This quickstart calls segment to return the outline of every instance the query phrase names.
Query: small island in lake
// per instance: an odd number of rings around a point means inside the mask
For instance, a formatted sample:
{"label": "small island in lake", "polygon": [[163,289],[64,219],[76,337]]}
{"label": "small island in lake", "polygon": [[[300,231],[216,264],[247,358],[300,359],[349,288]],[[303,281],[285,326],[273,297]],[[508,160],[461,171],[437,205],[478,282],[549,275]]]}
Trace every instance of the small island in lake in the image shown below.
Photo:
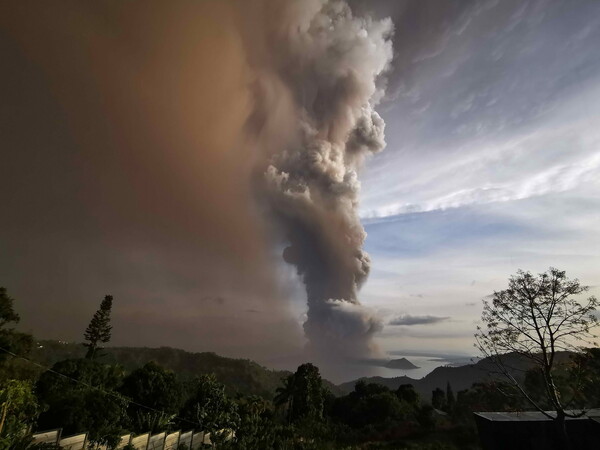
{"label": "small island in lake", "polygon": [[415,365],[405,358],[401,358],[399,359],[395,359],[388,361],[385,365],[385,367],[393,369],[400,369],[404,370],[413,369],[418,369],[419,367]]}

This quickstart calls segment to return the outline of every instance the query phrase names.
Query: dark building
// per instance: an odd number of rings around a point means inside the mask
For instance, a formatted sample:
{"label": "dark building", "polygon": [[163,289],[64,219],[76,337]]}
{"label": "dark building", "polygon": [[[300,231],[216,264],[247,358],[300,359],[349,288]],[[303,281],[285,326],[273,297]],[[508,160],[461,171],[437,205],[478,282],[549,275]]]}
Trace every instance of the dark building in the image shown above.
{"label": "dark building", "polygon": [[[559,439],[554,421],[537,411],[527,411],[525,412],[478,412],[474,413],[482,448],[486,450],[560,450]],[[588,410],[585,415],[577,419],[567,418],[567,432],[571,441],[573,450],[600,450],[600,409]]]}

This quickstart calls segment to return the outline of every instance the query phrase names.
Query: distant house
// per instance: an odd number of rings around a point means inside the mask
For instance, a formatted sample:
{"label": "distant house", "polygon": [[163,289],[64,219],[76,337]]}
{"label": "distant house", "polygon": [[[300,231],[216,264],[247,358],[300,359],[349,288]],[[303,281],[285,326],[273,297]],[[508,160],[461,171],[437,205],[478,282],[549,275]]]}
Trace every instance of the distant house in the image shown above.
{"label": "distant house", "polygon": [[[483,450],[550,450],[559,449],[559,440],[554,422],[538,411],[527,411],[525,412],[474,412],[475,419]],[[567,430],[574,450],[596,450],[600,448],[600,409],[594,409],[588,411],[585,415],[578,419],[567,418]]]}

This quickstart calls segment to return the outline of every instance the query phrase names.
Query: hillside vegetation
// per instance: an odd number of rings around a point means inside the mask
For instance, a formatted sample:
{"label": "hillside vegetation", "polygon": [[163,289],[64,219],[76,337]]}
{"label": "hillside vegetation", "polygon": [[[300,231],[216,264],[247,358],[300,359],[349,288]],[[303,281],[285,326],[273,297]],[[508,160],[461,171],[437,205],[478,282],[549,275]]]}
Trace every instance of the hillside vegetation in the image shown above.
{"label": "hillside vegetation", "polygon": [[[226,386],[228,394],[258,395],[264,398],[271,399],[281,383],[282,378],[289,376],[291,372],[268,369],[253,361],[246,359],[237,359],[220,356],[212,352],[201,352],[197,353],[169,347],[152,348],[142,347],[109,347],[102,350],[102,361],[109,364],[116,363],[123,366],[127,371],[132,371],[151,361],[175,372],[183,378],[190,378],[203,374],[214,374],[219,382]],[[85,347],[79,343],[66,343],[53,340],[44,340],[39,342],[31,354],[32,359],[47,367],[66,359],[84,358],[86,351]],[[328,381],[324,384],[336,395],[341,394],[341,390]]]}

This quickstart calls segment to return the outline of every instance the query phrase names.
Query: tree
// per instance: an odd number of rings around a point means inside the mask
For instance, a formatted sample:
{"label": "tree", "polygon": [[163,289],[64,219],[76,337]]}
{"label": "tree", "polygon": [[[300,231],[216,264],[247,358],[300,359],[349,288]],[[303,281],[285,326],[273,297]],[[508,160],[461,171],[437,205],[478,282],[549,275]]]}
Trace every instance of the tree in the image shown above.
{"label": "tree", "polygon": [[325,396],[325,391],[319,371],[317,367],[310,363],[306,363],[299,366],[296,372],[290,375],[284,379],[284,386],[277,389],[275,400],[276,405],[286,404],[288,421],[293,422],[303,419],[310,420],[319,420],[323,415]]}
{"label": "tree", "polygon": [[[482,320],[486,328],[479,327],[475,337],[477,346],[483,355],[491,359],[499,370],[530,404],[547,417],[555,421],[558,433],[564,448],[571,448],[566,429],[565,417],[581,417],[585,412],[572,413],[568,410],[575,398],[560,389],[555,377],[560,368],[557,356],[560,351],[568,350],[578,352],[577,344],[586,343],[593,335],[591,331],[599,322],[593,313],[598,305],[597,299],[592,296],[581,301],[574,298],[588,290],[588,286],[582,286],[577,279],[571,280],[566,277],[565,272],[551,267],[547,272],[535,276],[528,272],[520,271],[514,276],[510,277],[508,288],[494,293],[491,302],[484,301]],[[547,412],[528,391],[524,383],[517,380],[507,365],[505,356],[510,353],[515,353],[527,359],[538,372],[543,383],[543,390],[546,403],[551,406],[554,414]]]}
{"label": "tree", "polygon": [[237,405],[232,400],[228,398],[225,392],[225,387],[217,381],[214,375],[201,375],[193,380],[189,389],[191,394],[185,403],[180,413],[181,418],[187,421],[180,425],[188,427],[192,424],[198,424],[198,429],[208,432],[212,434],[211,440],[225,437],[223,433],[217,433],[223,430],[237,429],[240,420]]}
{"label": "tree", "polygon": [[88,348],[86,358],[93,359],[101,348],[98,344],[110,342],[112,326],[110,324],[110,317],[113,299],[112,295],[107,295],[101,303],[100,307],[95,313],[84,333],[84,339],[89,342],[83,344]]}
{"label": "tree", "polygon": [[51,370],[42,374],[36,385],[35,390],[39,400],[47,410],[39,416],[38,429],[63,428],[63,434],[73,434],[87,431],[91,442],[111,446],[117,443],[127,420],[126,408],[128,403],[126,399],[116,391],[123,379],[123,369],[117,366],[106,365],[92,359],[75,359],[57,362]]}
{"label": "tree", "polygon": [[417,408],[420,404],[420,399],[419,395],[415,390],[413,384],[404,384],[400,385],[396,391],[396,395],[400,400],[405,402]]}
{"label": "tree", "polygon": [[276,406],[285,406],[285,416],[289,422],[291,419],[295,386],[295,379],[294,374],[290,374],[290,375],[282,379],[283,385],[276,388],[276,393],[274,398],[274,402]]}
{"label": "tree", "polygon": [[31,385],[28,381],[10,380],[0,387],[0,448],[10,448],[26,436],[29,428],[37,417],[39,410],[38,404]]}
{"label": "tree", "polygon": [[600,405],[600,348],[587,348],[583,353],[577,354],[573,357],[574,365],[570,368],[569,375],[569,379],[578,381],[575,395],[579,397],[579,401],[583,406],[596,407]]}
{"label": "tree", "polygon": [[182,403],[182,387],[174,372],[170,371],[152,361],[130,373],[124,380],[120,392],[137,403],[152,408],[153,410],[147,409],[133,404],[129,405],[128,411],[134,431],[141,433],[147,431],[155,432],[168,426],[176,415]]}
{"label": "tree", "polygon": [[235,431],[235,440],[232,440],[228,448],[232,448],[245,450],[249,449],[276,448],[277,432],[277,425],[273,420],[273,416],[272,405],[266,400],[258,396],[253,395],[251,396],[237,398],[238,412],[240,421]]}
{"label": "tree", "polygon": [[[399,397],[398,391],[394,392],[385,386],[377,383],[368,383],[360,379],[355,385],[354,391],[345,396],[336,398],[331,411],[331,416],[337,421],[353,429],[360,430],[356,435],[364,439],[381,439],[384,435],[392,438],[397,431],[406,426],[406,422],[418,420],[419,410],[417,405]],[[404,387],[399,392],[406,394],[409,399],[414,399],[411,388]]]}
{"label": "tree", "polygon": [[20,316],[14,311],[14,299],[8,296],[7,291],[4,287],[0,287],[0,348],[5,350],[0,352],[0,362],[3,362],[9,354],[6,351],[20,355],[28,353],[32,347],[33,343],[33,339],[31,335],[18,332],[6,326],[10,324],[17,324],[20,320]]}

